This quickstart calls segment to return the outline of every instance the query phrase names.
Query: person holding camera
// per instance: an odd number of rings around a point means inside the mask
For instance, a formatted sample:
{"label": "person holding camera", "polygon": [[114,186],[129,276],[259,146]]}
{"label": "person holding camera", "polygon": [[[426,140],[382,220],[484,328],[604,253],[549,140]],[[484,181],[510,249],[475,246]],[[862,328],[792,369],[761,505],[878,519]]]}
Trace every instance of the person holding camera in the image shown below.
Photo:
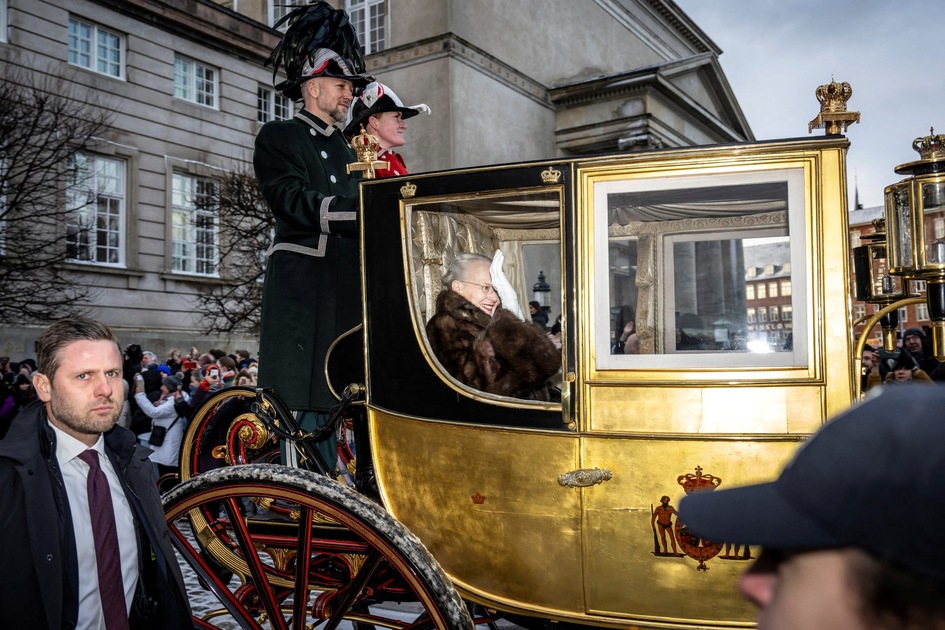
{"label": "person holding camera", "polygon": [[163,378],[160,390],[161,394],[157,402],[151,402],[145,393],[143,376],[139,374],[134,377],[136,390],[134,398],[142,412],[151,418],[151,430],[140,436],[141,441],[153,451],[149,458],[156,466],[159,479],[169,474],[179,474],[179,453],[186,426],[187,419],[180,414],[175,404],[178,399],[188,400],[187,394],[181,391],[181,379],[177,376],[167,376]]}

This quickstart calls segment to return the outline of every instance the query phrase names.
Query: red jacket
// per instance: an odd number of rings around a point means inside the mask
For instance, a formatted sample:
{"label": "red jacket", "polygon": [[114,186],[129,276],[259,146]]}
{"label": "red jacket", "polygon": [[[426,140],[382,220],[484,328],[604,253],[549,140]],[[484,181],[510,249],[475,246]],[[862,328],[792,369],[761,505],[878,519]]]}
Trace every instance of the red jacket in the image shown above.
{"label": "red jacket", "polygon": [[378,169],[375,171],[376,179],[399,176],[409,174],[401,155],[393,151],[389,150],[379,154],[377,159],[388,162],[390,168],[384,169]]}

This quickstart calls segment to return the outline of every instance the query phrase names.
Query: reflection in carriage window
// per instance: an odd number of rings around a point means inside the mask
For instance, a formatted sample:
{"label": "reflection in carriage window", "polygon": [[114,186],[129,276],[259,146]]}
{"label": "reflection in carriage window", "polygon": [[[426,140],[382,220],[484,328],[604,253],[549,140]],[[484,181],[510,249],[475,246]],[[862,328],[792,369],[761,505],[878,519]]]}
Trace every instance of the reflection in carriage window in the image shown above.
{"label": "reflection in carriage window", "polygon": [[[609,313],[596,315],[598,357],[627,354],[623,341],[633,335],[640,357],[602,359],[601,366],[622,367],[670,365],[664,361],[647,363],[646,355],[707,356],[692,365],[725,365],[707,357],[712,354],[744,355],[744,365],[774,365],[762,354],[789,354],[779,362],[800,365],[806,359],[794,350],[793,308],[803,304],[803,296],[792,296],[792,281],[804,281],[792,274],[792,258],[804,254],[789,239],[791,221],[803,219],[803,199],[797,191],[799,179],[789,170],[776,173],[734,174],[711,177],[616,181],[598,185],[596,220],[606,218]],[[594,262],[602,271],[603,260]],[[790,204],[793,186],[795,203]]]}

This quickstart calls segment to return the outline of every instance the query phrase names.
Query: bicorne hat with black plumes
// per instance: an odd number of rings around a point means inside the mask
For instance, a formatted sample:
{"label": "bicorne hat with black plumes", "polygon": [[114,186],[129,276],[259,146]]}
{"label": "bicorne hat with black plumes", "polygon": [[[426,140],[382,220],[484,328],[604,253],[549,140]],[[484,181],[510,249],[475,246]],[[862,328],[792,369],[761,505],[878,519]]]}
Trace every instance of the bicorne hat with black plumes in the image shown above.
{"label": "bicorne hat with black plumes", "polygon": [[[266,62],[273,65],[273,80],[275,89],[294,101],[301,101],[301,87],[304,82],[315,77],[330,77],[341,78],[351,81],[356,89],[362,87],[374,78],[365,74],[363,51],[354,28],[345,11],[335,9],[322,0],[317,0],[309,4],[297,7],[277,22],[276,29],[286,24],[286,30],[280,42],[273,50]],[[275,83],[280,66],[284,69],[287,79],[279,83]]]}

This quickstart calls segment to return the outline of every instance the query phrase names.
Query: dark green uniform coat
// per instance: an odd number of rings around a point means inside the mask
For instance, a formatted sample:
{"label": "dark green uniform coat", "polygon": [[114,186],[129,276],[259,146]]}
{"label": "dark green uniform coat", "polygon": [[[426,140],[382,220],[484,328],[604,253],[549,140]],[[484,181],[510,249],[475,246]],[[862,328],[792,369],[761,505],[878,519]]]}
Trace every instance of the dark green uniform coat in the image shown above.
{"label": "dark green uniform coat", "polygon": [[347,175],[346,166],[357,158],[338,130],[303,109],[293,119],[266,123],[256,138],[254,164],[257,180],[276,220],[274,244],[270,250],[263,291],[258,381],[261,386],[272,387],[291,409],[326,412],[337,402],[331,395],[324,377],[324,360],[329,346],[339,336],[361,322],[360,262],[358,232],[358,175]]}

